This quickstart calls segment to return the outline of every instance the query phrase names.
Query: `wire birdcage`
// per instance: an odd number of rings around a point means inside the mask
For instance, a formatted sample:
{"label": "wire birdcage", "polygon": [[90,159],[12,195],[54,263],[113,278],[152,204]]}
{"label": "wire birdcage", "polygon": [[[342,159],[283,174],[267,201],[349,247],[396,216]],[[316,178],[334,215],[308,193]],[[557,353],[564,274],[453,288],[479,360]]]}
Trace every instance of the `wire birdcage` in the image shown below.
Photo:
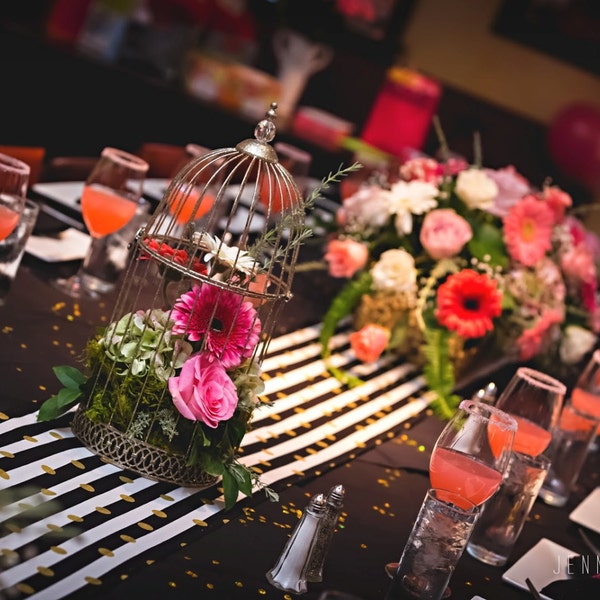
{"label": "wire birdcage", "polygon": [[[138,231],[109,326],[87,346],[88,368],[92,374],[72,424],[75,434],[91,449],[106,460],[155,480],[203,488],[217,481],[221,464],[226,470],[237,462],[237,450],[255,409],[262,403],[260,368],[282,310],[292,296],[291,287],[300,246],[306,234],[304,202],[292,175],[280,164],[271,143],[275,136],[276,103],[255,128],[255,138],[244,140],[234,148],[216,149],[189,161],[173,179],[147,225]],[[234,388],[236,396],[234,408],[231,393]]]}

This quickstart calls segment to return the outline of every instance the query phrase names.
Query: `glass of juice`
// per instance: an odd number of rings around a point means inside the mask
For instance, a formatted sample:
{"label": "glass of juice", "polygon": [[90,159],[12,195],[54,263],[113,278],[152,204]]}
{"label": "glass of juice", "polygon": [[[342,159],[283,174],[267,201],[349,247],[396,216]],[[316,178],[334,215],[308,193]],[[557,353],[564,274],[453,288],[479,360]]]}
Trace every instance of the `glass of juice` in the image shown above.
{"label": "glass of juice", "polygon": [[514,443],[514,450],[532,456],[536,456],[544,452],[549,445],[552,437],[552,430],[558,421],[566,392],[566,387],[563,383],[541,371],[527,367],[519,367],[496,401],[495,406],[514,417],[518,425]]}
{"label": "glass of juice", "polygon": [[30,167],[25,163],[11,156],[0,153],[0,240],[6,239],[16,228],[24,208],[29,180],[30,172]]}
{"label": "glass of juice", "polygon": [[[107,147],[102,150],[100,158],[85,182],[81,198],[81,207],[83,219],[92,240],[87,253],[78,272],[69,278],[54,280],[54,286],[72,297],[98,297],[103,291],[102,287],[85,285],[89,278],[84,277],[84,270],[91,264],[98,264],[108,260],[106,239],[118,232],[124,231],[136,215],[140,213],[140,206],[146,203],[142,196],[144,181],[149,168],[148,163],[137,156],[116,148]],[[131,231],[130,237],[136,233]]]}

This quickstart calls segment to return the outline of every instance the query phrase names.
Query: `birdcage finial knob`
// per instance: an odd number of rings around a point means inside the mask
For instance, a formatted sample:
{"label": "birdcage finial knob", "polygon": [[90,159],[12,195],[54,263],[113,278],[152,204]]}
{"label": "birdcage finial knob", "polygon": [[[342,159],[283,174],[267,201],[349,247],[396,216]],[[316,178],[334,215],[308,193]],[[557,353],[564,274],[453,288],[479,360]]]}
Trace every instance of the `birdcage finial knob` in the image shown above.
{"label": "birdcage finial knob", "polygon": [[276,112],[277,106],[277,102],[272,102],[270,107],[265,116],[266,118],[260,121],[257,125],[254,131],[255,138],[259,141],[268,143],[274,139],[276,132],[276,128],[274,120],[277,116]]}

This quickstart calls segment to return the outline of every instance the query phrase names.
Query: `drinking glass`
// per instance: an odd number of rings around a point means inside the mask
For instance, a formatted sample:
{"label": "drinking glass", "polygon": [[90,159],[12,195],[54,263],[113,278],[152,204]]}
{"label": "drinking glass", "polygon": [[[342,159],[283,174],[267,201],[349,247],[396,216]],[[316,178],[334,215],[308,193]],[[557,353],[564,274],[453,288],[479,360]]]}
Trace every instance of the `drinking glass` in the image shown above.
{"label": "drinking glass", "polygon": [[566,386],[558,380],[540,371],[526,367],[519,367],[494,405],[514,417],[517,422],[518,426],[514,442],[514,451],[535,456],[543,453],[550,443],[552,435],[552,429],[557,423],[562,407],[566,390]]}
{"label": "drinking glass", "polygon": [[395,573],[385,596],[385,600],[439,600],[445,596],[449,581],[459,560],[463,553],[479,513],[480,509],[461,496],[445,490],[428,489],[412,530],[404,548]]}
{"label": "drinking glass", "polygon": [[78,272],[67,279],[60,279],[53,282],[54,286],[72,297],[98,297],[98,290],[87,285],[84,270],[87,264],[98,264],[107,250],[103,240],[108,236],[125,228],[139,211],[140,204],[144,202],[142,197],[143,185],[149,166],[147,162],[132,154],[116,148],[106,147],[85,183],[81,198],[81,208],[84,221],[92,239],[89,249]]}
{"label": "drinking glass", "polygon": [[[594,350],[594,352],[576,382],[571,394],[570,401],[575,408],[580,411],[595,416],[600,420],[600,349]],[[600,428],[597,429],[596,436],[600,436]],[[590,448],[594,447],[596,440],[590,446]]]}
{"label": "drinking glass", "polygon": [[0,240],[6,239],[15,229],[18,223],[25,204],[26,197],[30,173],[30,169],[29,165],[11,156],[0,153]]}
{"label": "drinking glass", "polygon": [[524,526],[546,476],[550,463],[549,458],[543,455],[534,456],[513,452],[503,481],[498,491],[484,506],[472,532],[467,545],[467,552],[476,559],[493,566],[503,566],[507,562]]}
{"label": "drinking glass", "polygon": [[510,458],[517,427],[516,420],[501,410],[488,404],[471,399],[462,401],[454,415],[449,421],[435,443],[430,460],[430,479],[432,487],[458,494],[476,506],[481,505],[493,495],[499,487]]}

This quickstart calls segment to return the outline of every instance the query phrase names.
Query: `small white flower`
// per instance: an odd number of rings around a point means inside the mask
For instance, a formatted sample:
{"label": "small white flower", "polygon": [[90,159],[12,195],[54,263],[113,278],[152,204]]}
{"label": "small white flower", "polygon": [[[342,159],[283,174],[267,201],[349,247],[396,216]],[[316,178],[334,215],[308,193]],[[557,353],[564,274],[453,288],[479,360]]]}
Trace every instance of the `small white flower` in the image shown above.
{"label": "small white flower", "polygon": [[381,254],[379,261],[372,268],[370,272],[373,278],[373,289],[402,292],[416,293],[417,285],[414,258],[405,249],[391,249]]}
{"label": "small white flower", "polygon": [[404,181],[399,181],[393,184],[388,193],[389,212],[396,215],[395,220],[395,226],[399,235],[409,235],[412,231],[412,215],[418,215],[423,214],[437,207],[438,203],[436,198],[438,194],[438,190],[436,186],[430,183],[416,180],[408,182]]}
{"label": "small white flower", "polygon": [[256,260],[246,251],[242,250],[235,246],[229,247],[216,236],[213,236],[206,232],[194,234],[193,241],[199,246],[207,252],[207,258],[214,257],[221,264],[227,265],[237,271],[252,275],[257,269]]}
{"label": "small white flower", "polygon": [[492,207],[499,192],[496,182],[487,175],[483,170],[475,168],[470,168],[459,173],[456,181],[455,192],[465,203],[469,208],[476,209],[488,209]]}
{"label": "small white flower", "polygon": [[582,327],[574,325],[571,325],[566,327],[559,349],[559,354],[562,361],[566,364],[578,364],[588,352],[592,350],[596,342],[596,335],[590,331]]}

